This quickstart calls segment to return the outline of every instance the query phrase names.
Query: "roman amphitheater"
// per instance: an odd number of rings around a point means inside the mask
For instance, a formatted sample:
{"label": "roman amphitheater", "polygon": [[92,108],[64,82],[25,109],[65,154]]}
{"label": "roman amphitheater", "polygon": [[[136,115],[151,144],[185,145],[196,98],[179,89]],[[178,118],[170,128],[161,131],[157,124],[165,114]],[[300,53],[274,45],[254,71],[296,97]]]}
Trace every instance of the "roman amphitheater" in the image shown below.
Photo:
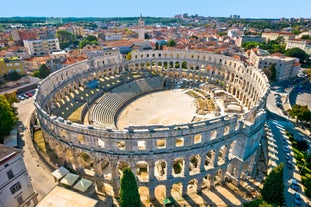
{"label": "roman amphitheater", "polygon": [[120,187],[120,181],[123,167],[130,167],[136,177],[140,192],[147,192],[149,199],[161,199],[177,194],[184,195],[190,192],[199,192],[205,189],[210,189],[228,179],[236,183],[251,173],[258,155],[266,115],[264,110],[269,87],[267,78],[259,69],[244,65],[244,63],[228,57],[211,53],[195,51],[176,50],[172,51],[133,51],[130,61],[117,54],[105,55],[71,65],[53,73],[39,84],[35,98],[37,117],[41,127],[44,139],[48,148],[56,154],[59,163],[78,173],[92,178],[98,190],[118,198]]}

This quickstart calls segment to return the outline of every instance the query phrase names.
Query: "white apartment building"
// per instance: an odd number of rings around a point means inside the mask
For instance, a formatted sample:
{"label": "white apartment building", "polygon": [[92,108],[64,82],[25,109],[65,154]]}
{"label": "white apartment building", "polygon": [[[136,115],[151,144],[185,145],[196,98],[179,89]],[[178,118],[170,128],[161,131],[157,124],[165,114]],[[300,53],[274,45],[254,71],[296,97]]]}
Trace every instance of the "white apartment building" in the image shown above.
{"label": "white apartment building", "polygon": [[36,40],[23,40],[24,44],[25,49],[26,47],[27,53],[31,56],[42,56],[47,55],[51,52],[59,51],[60,49],[59,41],[56,37],[56,39]]}
{"label": "white apartment building", "polygon": [[1,176],[0,183],[0,207],[34,207],[37,203],[37,198],[32,186],[29,175],[28,175],[23,159],[22,151],[18,149],[13,148],[0,144],[0,178]]}
{"label": "white apartment building", "polygon": [[303,50],[308,54],[311,55],[311,41],[305,40],[298,39],[294,40],[291,40],[287,41],[286,48],[287,49],[295,48],[299,48]]}
{"label": "white apartment building", "polygon": [[270,67],[273,64],[275,64],[276,72],[276,81],[281,81],[286,80],[290,78],[296,77],[299,72],[300,66],[299,59],[290,57],[283,56],[282,54],[276,54],[272,55],[268,52],[264,50],[262,50],[258,48],[253,48],[255,49],[250,50],[249,59],[249,63],[254,66],[262,69],[266,69]]}
{"label": "white apartment building", "polygon": [[265,38],[267,42],[268,41],[271,40],[275,40],[279,37],[283,37],[284,41],[287,42],[287,41],[295,39],[295,35],[291,33],[277,32],[263,32],[262,34],[262,38]]}
{"label": "white apartment building", "polygon": [[105,40],[106,41],[112,41],[121,40],[122,38],[122,34],[120,33],[106,33],[104,34]]}

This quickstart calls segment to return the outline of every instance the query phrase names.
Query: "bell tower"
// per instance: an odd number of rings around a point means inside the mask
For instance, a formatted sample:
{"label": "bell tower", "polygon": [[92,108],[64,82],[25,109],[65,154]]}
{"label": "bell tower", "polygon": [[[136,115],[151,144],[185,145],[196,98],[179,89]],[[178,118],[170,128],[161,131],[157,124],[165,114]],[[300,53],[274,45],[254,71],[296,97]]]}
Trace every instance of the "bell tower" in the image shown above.
{"label": "bell tower", "polygon": [[142,15],[140,15],[140,17],[138,21],[138,38],[139,40],[143,40],[145,39],[145,35],[144,22],[142,18]]}

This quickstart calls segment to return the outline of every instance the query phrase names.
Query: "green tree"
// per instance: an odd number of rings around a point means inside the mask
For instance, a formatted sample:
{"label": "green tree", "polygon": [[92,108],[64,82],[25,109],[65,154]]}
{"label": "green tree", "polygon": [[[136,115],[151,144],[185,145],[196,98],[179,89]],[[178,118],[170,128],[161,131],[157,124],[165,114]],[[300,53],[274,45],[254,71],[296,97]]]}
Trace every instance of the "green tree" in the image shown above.
{"label": "green tree", "polygon": [[304,106],[296,104],[291,107],[293,108],[288,111],[289,115],[290,116],[294,118],[297,118],[297,120],[302,121],[311,121],[311,113],[307,106],[306,105]]}
{"label": "green tree", "polygon": [[68,48],[69,46],[73,46],[77,44],[76,36],[71,33],[65,30],[58,30],[56,33],[56,37],[57,37],[59,41],[60,47],[62,49]]}
{"label": "green tree", "polygon": [[309,57],[308,53],[307,55],[305,51],[299,48],[290,48],[292,49],[287,49],[285,52],[285,54],[286,56],[299,58],[300,62],[301,63],[302,63],[308,59]]}
{"label": "green tree", "polygon": [[284,163],[281,163],[281,164],[275,167],[269,174],[265,182],[262,190],[261,193],[263,200],[267,202],[268,204],[272,204],[280,206],[282,206],[285,201],[284,194],[283,195],[284,190],[283,173]]}
{"label": "green tree", "polygon": [[128,60],[131,60],[132,58],[132,52],[129,52],[126,56],[127,61]]}
{"label": "green tree", "polygon": [[13,128],[16,124],[18,119],[15,113],[13,108],[10,104],[8,100],[2,95],[0,95],[0,118],[1,122],[0,127],[0,143],[3,143],[4,136],[8,135]]}
{"label": "green tree", "polygon": [[41,79],[43,79],[47,77],[50,73],[50,71],[46,65],[47,64],[42,64],[39,68],[38,77]]}
{"label": "green tree", "polygon": [[311,37],[308,35],[302,35],[301,39],[307,40],[311,40]]}
{"label": "green tree", "polygon": [[268,68],[271,73],[271,80],[274,81],[276,80],[276,64],[275,63],[271,65],[268,67]]}
{"label": "green tree", "polygon": [[170,47],[175,47],[176,45],[176,43],[174,39],[170,39],[169,41],[168,39],[167,45]]}
{"label": "green tree", "polygon": [[243,207],[274,207],[275,205],[268,204],[268,203],[261,199],[259,199],[246,203],[243,204]]}
{"label": "green tree", "polygon": [[138,190],[137,184],[133,173],[132,172],[130,168],[124,168],[123,171],[123,175],[121,179],[120,188],[120,206],[123,207],[139,207],[141,206],[140,197]]}
{"label": "green tree", "polygon": [[79,42],[79,48],[82,48],[86,46],[87,45],[96,45],[100,44],[98,42],[98,38],[97,40],[96,36],[92,35],[87,35],[87,37],[83,38],[82,41]]}
{"label": "green tree", "polygon": [[155,50],[159,50],[159,43],[157,41],[155,44]]}
{"label": "green tree", "polygon": [[16,71],[14,69],[13,71],[9,73],[4,76],[4,79],[8,81],[16,81],[18,80],[23,76]]}

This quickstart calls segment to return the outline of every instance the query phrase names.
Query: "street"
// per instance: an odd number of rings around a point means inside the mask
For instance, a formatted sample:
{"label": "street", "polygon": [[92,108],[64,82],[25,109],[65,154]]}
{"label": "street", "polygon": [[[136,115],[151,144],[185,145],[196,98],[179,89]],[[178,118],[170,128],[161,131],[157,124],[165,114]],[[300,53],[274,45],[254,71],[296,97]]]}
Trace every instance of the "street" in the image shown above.
{"label": "street", "polygon": [[39,158],[33,146],[30,135],[29,126],[30,119],[32,113],[35,109],[33,102],[33,98],[29,98],[15,104],[18,109],[18,117],[23,126],[18,128],[22,129],[20,131],[21,142],[20,143],[22,148],[24,152],[24,160],[28,173],[31,178],[32,184],[34,189],[38,194],[38,200],[40,201],[56,184],[52,175],[48,168],[46,168]]}

